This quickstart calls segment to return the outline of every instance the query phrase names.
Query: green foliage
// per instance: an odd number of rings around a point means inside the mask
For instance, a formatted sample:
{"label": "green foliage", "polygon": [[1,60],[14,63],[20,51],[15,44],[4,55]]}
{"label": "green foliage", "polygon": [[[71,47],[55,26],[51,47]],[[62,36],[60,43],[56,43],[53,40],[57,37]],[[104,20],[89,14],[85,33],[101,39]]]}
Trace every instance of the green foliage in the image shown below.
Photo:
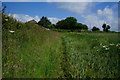
{"label": "green foliage", "polygon": [[108,29],[110,29],[110,26],[105,24],[102,25],[103,31],[108,32]]}
{"label": "green foliage", "polygon": [[108,24],[106,27],[106,31],[107,33],[109,28],[110,30],[110,26]]}
{"label": "green foliage", "polygon": [[120,45],[120,43],[119,39],[118,34],[114,33],[107,33],[109,34],[103,33],[97,33],[99,34],[91,33],[82,33],[78,34],[74,33],[65,33],[67,34],[63,34],[62,38],[64,43],[63,45],[65,46],[64,49],[64,57],[68,59],[66,59],[66,64],[63,65],[66,66],[67,70],[65,72],[73,78],[107,78],[118,78],[120,76],[118,71],[119,69],[119,56],[120,47],[117,46]]}
{"label": "green foliage", "polygon": [[77,24],[77,19],[73,17],[68,17],[64,20],[60,20],[62,21],[57,22],[56,27],[60,29],[74,29],[76,22]]}
{"label": "green foliage", "polygon": [[87,30],[88,30],[88,26],[86,25],[82,25],[82,29]]}
{"label": "green foliage", "polygon": [[[56,32],[50,31],[45,30],[45,29],[38,25],[33,23],[22,23],[15,20],[6,15],[3,15],[3,32],[2,43],[3,41],[2,49],[3,53],[2,51],[2,77],[5,78],[58,78],[58,77],[63,75],[60,64],[61,62],[61,56],[62,52],[61,47],[62,47],[61,43],[60,34]],[[10,31],[15,31],[11,33]]]}
{"label": "green foliage", "polygon": [[56,28],[55,24],[51,24],[51,25],[46,26],[46,28],[50,28],[51,29]]}
{"label": "green foliage", "polygon": [[52,23],[47,19],[48,18],[43,16],[39,22],[37,23],[41,26],[46,27]]}
{"label": "green foliage", "polygon": [[92,31],[99,31],[100,29],[96,27],[94,27],[93,26]]}
{"label": "green foliage", "polygon": [[[32,23],[21,23],[6,15],[2,16],[3,29],[2,42],[3,42],[2,49],[2,60],[2,64],[3,78],[116,78],[120,77],[118,70],[120,50],[120,42],[119,38],[118,33],[113,33],[97,32],[92,32],[82,29],[79,30],[84,33],[78,33],[74,32],[70,33],[65,32],[66,33],[59,33],[54,31],[48,30],[46,30],[40,26],[36,24]],[[48,27],[54,29],[53,26],[55,25],[48,25]],[[82,24],[75,24],[81,28]],[[66,29],[68,32],[72,31],[70,29]],[[64,31],[65,29],[59,29]],[[10,31],[14,31],[15,32],[10,32]]]}
{"label": "green foliage", "polygon": [[56,28],[61,29],[68,29],[67,24],[65,20],[62,20],[56,23]]}
{"label": "green foliage", "polygon": [[57,21],[56,28],[61,29],[71,29],[69,30],[73,31],[77,29],[81,29],[88,30],[88,29],[87,25],[81,24],[82,23],[77,23],[77,19],[73,17],[68,17],[64,20],[62,20],[58,22]]}
{"label": "green foliage", "polygon": [[67,29],[74,29],[76,22],[77,24],[77,19],[73,17],[67,17],[65,20],[65,21],[67,25],[66,24]]}
{"label": "green foliage", "polygon": [[82,26],[84,26],[80,23],[76,23],[75,27],[76,25],[76,29],[82,29]]}

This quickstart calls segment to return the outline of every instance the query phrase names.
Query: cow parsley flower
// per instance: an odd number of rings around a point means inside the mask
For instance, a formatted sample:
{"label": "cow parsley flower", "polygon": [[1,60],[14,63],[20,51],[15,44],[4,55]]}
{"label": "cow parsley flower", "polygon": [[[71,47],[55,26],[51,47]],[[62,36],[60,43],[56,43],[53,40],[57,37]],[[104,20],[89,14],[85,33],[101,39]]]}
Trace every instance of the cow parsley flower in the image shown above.
{"label": "cow parsley flower", "polygon": [[103,48],[106,48],[106,46],[103,46]]}
{"label": "cow parsley flower", "polygon": [[16,32],[11,30],[8,32],[12,33]]}
{"label": "cow parsley flower", "polygon": [[102,45],[102,43],[99,44]]}
{"label": "cow parsley flower", "polygon": [[112,46],[112,45],[116,45],[112,43],[113,44],[108,44]]}
{"label": "cow parsley flower", "polygon": [[109,48],[104,48],[107,50],[109,50]]}
{"label": "cow parsley flower", "polygon": [[5,19],[5,21],[8,21],[8,19]]}

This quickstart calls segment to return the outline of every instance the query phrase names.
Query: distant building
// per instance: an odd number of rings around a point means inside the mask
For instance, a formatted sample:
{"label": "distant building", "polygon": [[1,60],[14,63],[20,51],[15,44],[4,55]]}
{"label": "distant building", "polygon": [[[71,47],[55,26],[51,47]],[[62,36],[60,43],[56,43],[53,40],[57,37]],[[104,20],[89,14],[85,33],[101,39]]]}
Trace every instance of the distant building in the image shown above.
{"label": "distant building", "polygon": [[32,20],[31,20],[25,23],[33,23],[37,24],[37,23],[34,19]]}

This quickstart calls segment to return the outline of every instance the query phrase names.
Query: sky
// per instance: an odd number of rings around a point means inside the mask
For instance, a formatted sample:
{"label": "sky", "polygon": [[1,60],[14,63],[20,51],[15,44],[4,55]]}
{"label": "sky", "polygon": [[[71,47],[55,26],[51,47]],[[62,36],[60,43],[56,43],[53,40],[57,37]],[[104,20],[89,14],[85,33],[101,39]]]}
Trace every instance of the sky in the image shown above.
{"label": "sky", "polygon": [[48,0],[48,2],[3,2],[4,3],[2,4],[7,6],[6,11],[7,14],[13,16],[14,18],[23,22],[26,22],[33,19],[37,21],[38,22],[42,16],[45,16],[54,24],[61,20],[66,18],[67,17],[75,17],[78,21],[79,22],[88,25],[89,30],[90,29],[94,26],[98,27],[101,31],[102,29],[102,27],[101,27],[103,23],[109,24],[111,27],[110,31],[111,30],[114,31],[118,31],[118,2],[49,2],[51,0]]}

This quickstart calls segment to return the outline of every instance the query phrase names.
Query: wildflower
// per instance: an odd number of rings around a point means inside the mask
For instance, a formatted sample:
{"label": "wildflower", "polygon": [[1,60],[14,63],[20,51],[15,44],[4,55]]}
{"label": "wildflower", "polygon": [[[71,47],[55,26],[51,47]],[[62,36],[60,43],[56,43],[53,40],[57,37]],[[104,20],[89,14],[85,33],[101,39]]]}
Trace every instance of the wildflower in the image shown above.
{"label": "wildflower", "polygon": [[115,46],[118,47],[120,46],[120,43],[119,43]]}
{"label": "wildflower", "polygon": [[5,19],[5,21],[8,21],[8,19]]}
{"label": "wildflower", "polygon": [[109,48],[104,48],[107,50],[109,50]]}
{"label": "wildflower", "polygon": [[103,46],[103,48],[106,48],[106,46]]}
{"label": "wildflower", "polygon": [[108,44],[112,46],[113,44],[114,46],[113,42],[112,44]]}
{"label": "wildflower", "polygon": [[11,30],[8,32],[12,33],[16,32]]}
{"label": "wildflower", "polygon": [[46,30],[50,30],[51,29],[45,28]]}
{"label": "wildflower", "polygon": [[99,44],[102,45],[102,43]]}
{"label": "wildflower", "polygon": [[117,44],[116,47],[118,47],[120,50],[120,44]]}

